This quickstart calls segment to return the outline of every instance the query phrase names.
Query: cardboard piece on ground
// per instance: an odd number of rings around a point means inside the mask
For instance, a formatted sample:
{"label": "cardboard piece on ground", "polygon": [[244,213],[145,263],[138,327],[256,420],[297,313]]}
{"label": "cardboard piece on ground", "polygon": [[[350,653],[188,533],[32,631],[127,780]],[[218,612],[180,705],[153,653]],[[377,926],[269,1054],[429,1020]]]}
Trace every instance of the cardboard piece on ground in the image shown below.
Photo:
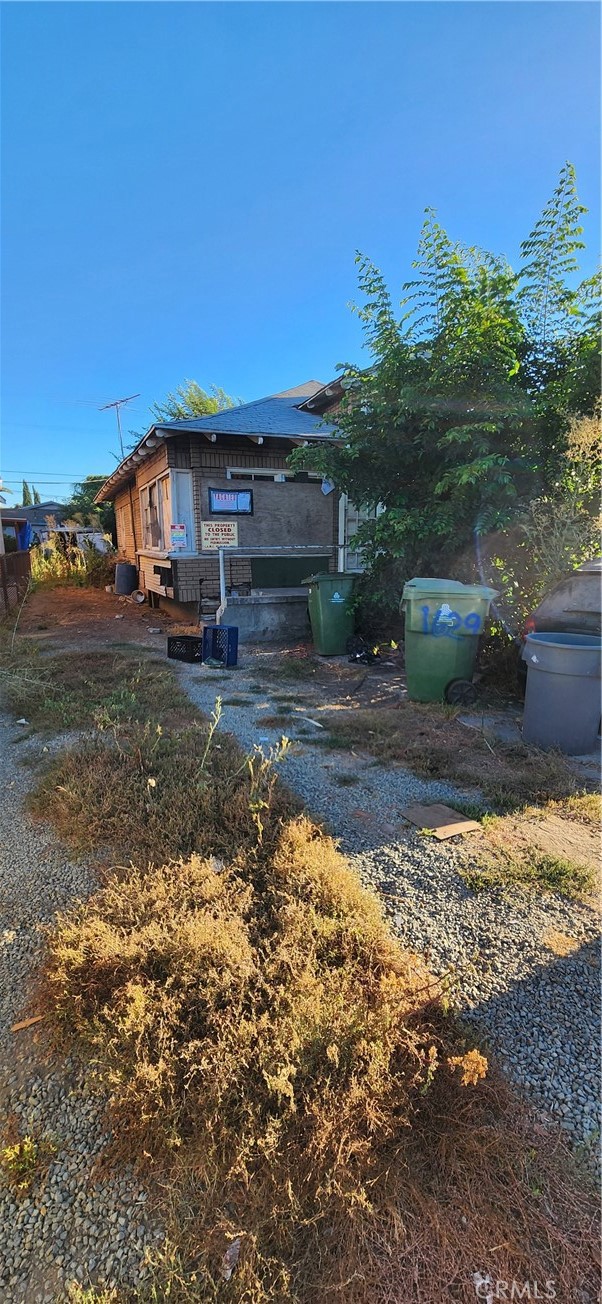
{"label": "cardboard piece on ground", "polygon": [[426,805],[416,804],[406,807],[400,812],[403,818],[419,827],[431,830],[436,837],[441,840],[480,829],[479,823],[466,817],[457,811],[443,804],[435,803]]}
{"label": "cardboard piece on ground", "polygon": [[11,1032],[15,1032],[26,1029],[43,1020],[44,1015],[40,1014],[28,1018],[18,1022],[11,1026]]}

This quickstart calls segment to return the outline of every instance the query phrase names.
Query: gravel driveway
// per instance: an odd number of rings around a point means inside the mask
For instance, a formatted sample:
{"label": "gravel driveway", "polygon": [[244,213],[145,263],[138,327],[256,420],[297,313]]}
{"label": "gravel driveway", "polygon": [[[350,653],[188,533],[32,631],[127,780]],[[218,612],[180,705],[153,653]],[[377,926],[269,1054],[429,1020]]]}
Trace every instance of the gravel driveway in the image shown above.
{"label": "gravel driveway", "polygon": [[103,1119],[105,1100],[93,1091],[89,1075],[73,1063],[45,1056],[43,1035],[34,1028],[11,1034],[10,1025],[19,1019],[31,992],[31,982],[43,942],[39,926],[75,898],[90,894],[96,881],[85,865],[73,864],[47,827],[34,825],[22,807],[32,776],[19,762],[40,747],[40,740],[19,741],[21,731],[13,722],[0,716],[0,1054],[0,1118],[16,1117],[20,1133],[51,1140],[57,1149],[44,1179],[35,1182],[30,1194],[16,1199],[0,1177],[0,1301],[4,1304],[35,1304],[63,1299],[66,1282],[136,1282],[145,1248],[161,1235],[145,1215],[146,1195],[127,1168],[111,1179],[96,1180],[92,1165],[108,1140]]}
{"label": "gravel driveway", "polygon": [[[304,735],[283,763],[282,778],[302,799],[307,809],[331,828],[365,884],[382,894],[390,920],[402,942],[423,955],[436,974],[453,971],[460,1008],[513,1080],[521,1086],[542,1115],[555,1117],[578,1143],[594,1150],[599,1128],[600,1081],[598,1051],[600,1020],[600,964],[598,919],[591,907],[553,895],[470,891],[457,872],[457,851],[452,842],[440,843],[408,830],[399,817],[400,809],[411,801],[448,801],[461,795],[450,783],[422,781],[400,766],[383,767],[368,758],[314,746],[306,735],[318,730],[305,718],[285,726],[292,739]],[[246,706],[224,705],[221,727],[234,733],[245,748],[276,743],[283,729],[266,727],[261,718],[278,710],[267,695],[248,695]],[[252,686],[252,675],[242,669],[223,680],[206,669],[180,666],[180,677],[194,704],[206,712],[213,708],[216,694],[240,696]],[[556,933],[572,939],[573,953],[560,958],[547,942]]]}

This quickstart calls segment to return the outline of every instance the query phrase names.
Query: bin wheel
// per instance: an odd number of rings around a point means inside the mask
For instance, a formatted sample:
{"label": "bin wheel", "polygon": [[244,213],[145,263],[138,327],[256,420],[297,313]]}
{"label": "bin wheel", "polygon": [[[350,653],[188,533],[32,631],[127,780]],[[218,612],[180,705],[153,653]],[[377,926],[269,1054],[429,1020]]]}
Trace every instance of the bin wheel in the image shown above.
{"label": "bin wheel", "polygon": [[477,692],[473,683],[468,680],[458,679],[450,682],[447,686],[444,694],[445,700],[448,704],[458,706],[468,706],[473,704],[477,699]]}

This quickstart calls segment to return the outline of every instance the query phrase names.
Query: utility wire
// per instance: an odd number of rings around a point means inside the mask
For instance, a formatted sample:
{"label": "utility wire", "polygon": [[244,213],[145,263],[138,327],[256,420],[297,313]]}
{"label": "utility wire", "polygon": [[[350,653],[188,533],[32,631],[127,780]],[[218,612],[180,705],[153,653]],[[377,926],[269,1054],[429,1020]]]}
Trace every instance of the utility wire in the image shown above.
{"label": "utility wire", "polygon": [[[2,474],[6,476],[20,477],[29,475],[42,476],[49,476],[54,477],[57,481],[68,480],[72,478],[81,480],[86,479],[91,481],[95,480],[104,481],[108,476],[104,475],[88,476],[84,473],[54,473],[43,470],[33,471],[29,470],[23,471],[8,470]],[[53,482],[47,480],[46,483]]]}

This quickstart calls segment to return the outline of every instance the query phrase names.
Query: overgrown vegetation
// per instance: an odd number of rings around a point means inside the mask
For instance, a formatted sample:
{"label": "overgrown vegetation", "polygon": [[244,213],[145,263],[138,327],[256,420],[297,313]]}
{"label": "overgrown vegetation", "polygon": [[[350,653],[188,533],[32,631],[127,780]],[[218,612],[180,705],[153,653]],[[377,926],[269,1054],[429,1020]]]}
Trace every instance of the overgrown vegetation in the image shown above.
{"label": "overgrown vegetation", "polygon": [[[244,1304],[384,1304],[433,1304],[472,1292],[475,1263],[502,1279],[554,1279],[559,1291],[595,1290],[593,1198],[570,1176],[568,1156],[549,1139],[534,1136],[531,1122],[462,1031],[421,962],[403,952],[388,930],[376,898],[363,889],[329,838],[305,817],[275,777],[277,754],[244,756],[219,724],[219,703],[211,721],[184,715],[172,671],[147,693],[145,674],[160,668],[120,653],[89,684],[98,712],[94,734],[51,761],[39,784],[35,805],[68,838],[121,864],[92,898],[63,914],[49,933],[47,958],[37,1005],[61,1048],[84,1054],[110,1095],[116,1154],[134,1158],[156,1175],[167,1198],[171,1243],[154,1260],[151,1284],[132,1291],[136,1300]],[[144,702],[112,715],[103,699],[109,678],[113,693],[140,694]]]}
{"label": "overgrown vegetation", "polygon": [[91,544],[85,541],[81,546],[64,546],[60,536],[51,534],[48,540],[31,548],[31,584],[34,589],[43,585],[54,586],[59,584],[101,587],[114,581],[115,559],[111,552],[101,553]]}
{"label": "overgrown vegetation", "polygon": [[49,765],[30,802],[33,813],[43,817],[49,814],[63,839],[80,851],[92,851],[97,847],[118,849],[121,859],[136,858],[143,864],[160,864],[172,857],[187,856],[193,853],[225,855],[255,844],[258,818],[266,801],[271,803],[277,816],[296,807],[294,800],[275,784],[275,774],[260,752],[244,758],[232,738],[223,733],[207,750],[207,726],[197,720],[187,727],[165,728],[157,723],[131,724],[125,733],[110,729],[61,752]]}
{"label": "overgrown vegetation", "polygon": [[[365,256],[357,254],[362,302],[359,309],[370,365],[342,367],[344,395],[335,419],[345,438],[339,443],[294,451],[292,464],[320,470],[357,502],[383,511],[362,527],[358,539],[371,569],[362,584],[364,608],[378,613],[398,603],[403,581],[416,574],[474,578],[479,564],[502,581],[511,619],[519,590],[531,602],[531,547],[537,534],[537,584],[545,585],[554,568],[577,564],[591,548],[599,509],[600,463],[588,450],[600,396],[600,277],[577,281],[584,209],[577,197],[574,168],[568,162],[562,169],[556,190],[521,250],[521,265],[516,273],[502,257],[452,241],[427,209],[412,277],[404,286],[400,307],[396,309],[379,270]],[[494,563],[480,543],[491,534],[495,535]]]}
{"label": "overgrown vegetation", "polygon": [[[538,1152],[538,1199],[531,1192],[535,1156],[525,1118],[498,1081],[483,1077],[487,1061],[463,1039],[422,966],[392,941],[375,898],[363,890],[330,841],[304,817],[279,821],[268,841],[226,862],[199,858],[113,876],[93,899],[62,917],[51,941],[45,977],[45,1004],[61,1044],[90,1054],[110,1091],[120,1151],[140,1156],[171,1185],[177,1211],[177,1255],[154,1265],[176,1300],[277,1301],[318,1304],[328,1301],[440,1300],[448,1286],[462,1298],[477,1260],[505,1275],[552,1274],[559,1283],[587,1283],[592,1274],[585,1249],[591,1213],[586,1193],[569,1199],[551,1153]],[[226,1288],[223,1265],[235,1245],[235,1270]],[[495,1196],[503,1188],[504,1209]]]}
{"label": "overgrown vegetation", "polygon": [[94,500],[96,495],[103,483],[108,477],[108,473],[104,475],[90,475],[73,485],[71,497],[65,508],[67,517],[84,525],[88,525],[101,530],[106,535],[113,537],[115,529],[115,515],[113,503],[106,503],[96,504]]}
{"label": "overgrown vegetation", "polygon": [[506,621],[513,630],[520,629],[525,619],[552,587],[588,558],[598,556],[601,550],[600,485],[600,468],[602,464],[602,422],[599,408],[591,415],[569,420],[564,457],[559,466],[555,483],[540,496],[530,501],[514,525],[487,540],[483,548],[482,559],[489,577],[501,590],[501,604]]}
{"label": "overgrown vegetation", "polygon": [[320,720],[328,727],[328,734],[314,739],[318,745],[337,748],[357,747],[384,762],[399,761],[421,777],[449,780],[463,786],[481,790],[496,811],[521,810],[526,804],[561,799],[579,790],[578,779],[560,754],[540,751],[519,742],[512,744],[489,738],[484,732],[462,725],[454,716],[454,710],[444,706],[403,702],[394,708],[352,709],[321,714]]}

